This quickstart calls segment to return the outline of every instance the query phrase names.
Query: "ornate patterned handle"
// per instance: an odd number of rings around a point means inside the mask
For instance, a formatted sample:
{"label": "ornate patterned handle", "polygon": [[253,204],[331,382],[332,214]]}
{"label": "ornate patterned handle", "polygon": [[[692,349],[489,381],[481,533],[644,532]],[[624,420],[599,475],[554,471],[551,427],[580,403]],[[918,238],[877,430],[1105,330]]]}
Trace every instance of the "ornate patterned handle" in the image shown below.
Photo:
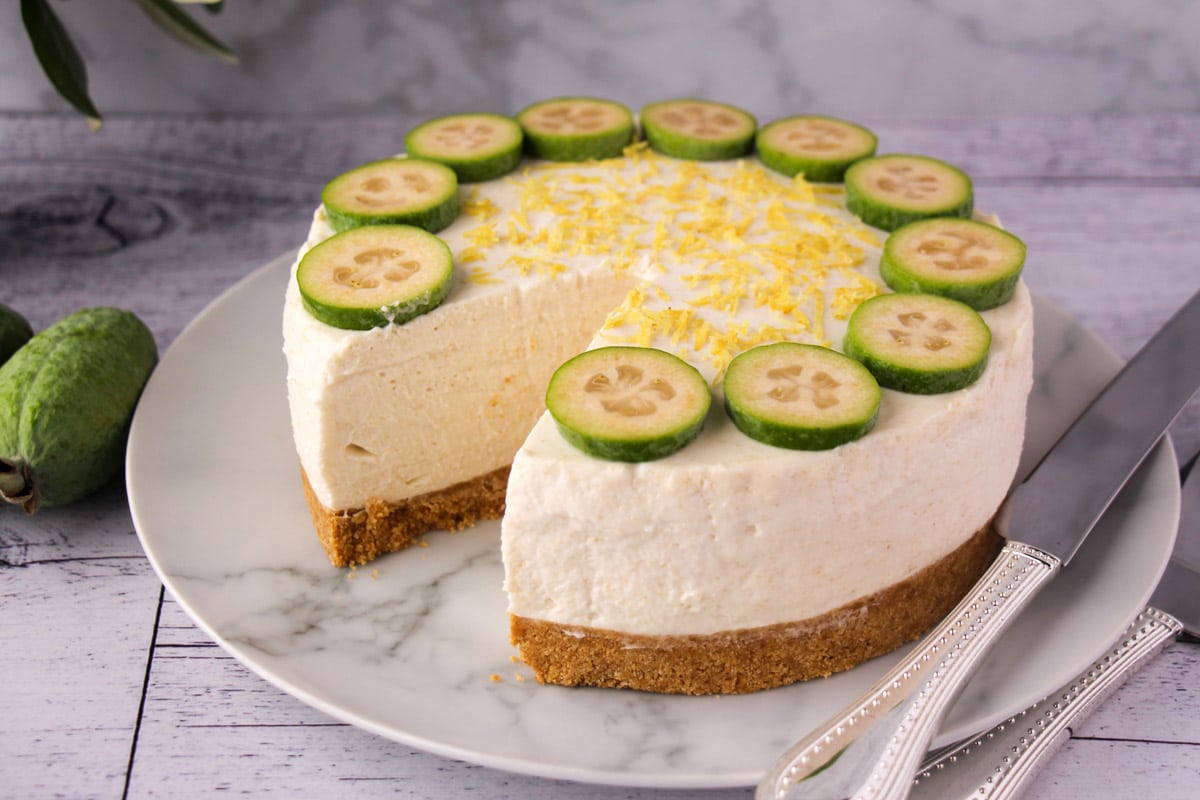
{"label": "ornate patterned handle", "polygon": [[1130,676],[1163,650],[1182,630],[1182,624],[1171,616],[1153,608],[1147,608],[1131,624],[1114,647],[1059,691],[968,743],[936,758],[921,769],[912,792],[913,798],[971,798],[975,800],[1011,800],[1023,792],[1040,769],[1070,736],[1072,726],[1100,705]]}
{"label": "ornate patterned handle", "polygon": [[1015,615],[1057,571],[1061,563],[1054,556],[1016,542],[1009,542],[983,577],[953,612],[923,640],[917,650],[894,668],[853,704],[786,752],[769,771],[757,788],[756,800],[840,799],[875,800],[906,797],[913,785],[913,778],[941,717],[972,674],[974,668]]}

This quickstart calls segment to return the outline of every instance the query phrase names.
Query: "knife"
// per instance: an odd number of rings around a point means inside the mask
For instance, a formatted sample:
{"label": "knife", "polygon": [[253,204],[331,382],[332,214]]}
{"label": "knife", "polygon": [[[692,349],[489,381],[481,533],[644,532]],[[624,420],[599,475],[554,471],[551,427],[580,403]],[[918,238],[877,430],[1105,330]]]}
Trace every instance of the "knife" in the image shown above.
{"label": "knife", "polygon": [[993,564],[954,610],[908,655],[861,697],[784,753],[769,769],[756,790],[756,800],[895,800],[908,796],[915,775],[940,720],[983,657],[1013,619],[1074,554],[1104,511],[1200,384],[1200,298],[1198,291],[1108,384],[1000,508],[995,525],[1007,541]]}
{"label": "knife", "polygon": [[1169,563],[1148,604],[1107,653],[1054,694],[984,734],[927,762],[919,773],[912,791],[912,798],[947,800],[954,798],[982,800],[1011,800],[1027,789],[1034,776],[1071,735],[1072,728],[1106,700],[1128,678],[1184,633],[1194,636],[1200,635],[1200,470],[1193,469],[1195,455],[1184,472],[1180,526]]}

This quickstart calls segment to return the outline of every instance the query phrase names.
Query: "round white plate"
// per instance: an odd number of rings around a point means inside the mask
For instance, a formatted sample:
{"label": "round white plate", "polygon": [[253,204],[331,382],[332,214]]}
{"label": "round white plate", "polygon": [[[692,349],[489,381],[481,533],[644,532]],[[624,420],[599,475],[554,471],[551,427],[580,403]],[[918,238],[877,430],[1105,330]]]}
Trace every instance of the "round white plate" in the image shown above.
{"label": "round white plate", "polygon": [[[478,764],[552,778],[647,787],[727,787],[753,785],[783,750],[875,681],[900,655],[888,655],[831,678],[750,695],[696,698],[538,685],[508,643],[497,522],[463,532],[428,535],[427,545],[387,556],[355,572],[331,567],[318,543],[304,502],[286,402],[280,311],[291,258],[284,255],[230,289],[193,322],[168,349],[145,390],[131,429],[127,467],[129,501],[140,540],[165,585],[198,625],[241,662],[273,684],[333,717],[414,747]],[[1142,608],[1165,565],[1177,529],[1179,492],[1172,448],[1160,446],[1071,563],[1003,639],[947,718],[938,745],[973,735],[1041,698],[1088,665]],[[1118,366],[1117,359],[1076,323],[1043,301],[1036,306],[1038,380],[1031,401],[1027,470]]]}

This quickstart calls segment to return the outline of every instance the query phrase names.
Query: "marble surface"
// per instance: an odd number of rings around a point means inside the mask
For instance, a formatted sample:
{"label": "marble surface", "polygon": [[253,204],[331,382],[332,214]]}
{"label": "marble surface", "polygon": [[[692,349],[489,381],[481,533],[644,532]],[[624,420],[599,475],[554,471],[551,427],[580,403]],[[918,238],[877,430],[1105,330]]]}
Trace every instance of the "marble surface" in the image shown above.
{"label": "marble surface", "polygon": [[[284,256],[251,275],[211,306],[174,342],[146,388],[130,435],[127,480],[131,511],[145,551],[170,592],[205,631],[255,673],[338,719],[434,753],[530,775],[642,787],[742,787],[754,784],[777,754],[872,685],[901,654],[883,657],[832,678],[744,696],[686,697],[540,686],[508,643],[497,522],[463,532],[425,537],[424,546],[380,558],[357,570],[332,569],[316,541],[296,476],[296,457],[290,440],[277,314],[264,316],[259,310],[279,307],[292,259]],[[1164,447],[1143,479],[1115,503],[1075,563],[1041,595],[980,669],[981,680],[966,689],[944,722],[937,745],[951,744],[1013,715],[1082,671],[1143,607],[1170,550],[1178,512],[1176,466]],[[1031,468],[1117,367],[1115,358],[1084,329],[1039,299],[1035,319],[1036,376],[1022,466]],[[239,448],[255,452],[254,460],[230,460]],[[1054,648],[1036,648],[1042,636],[1052,636]]]}
{"label": "marble surface", "polygon": [[[170,41],[127,0],[53,3],[84,54],[96,103],[104,112],[303,113],[369,114],[385,112],[429,116],[463,110],[511,110],[555,94],[599,94],[633,104],[690,94],[739,102],[768,118],[803,110],[852,116],[945,114],[981,118],[1001,114],[1115,114],[1200,111],[1200,3],[1185,0],[1018,2],[968,0],[822,1],[762,0],[559,1],[499,0],[328,3],[323,0],[230,0],[221,14],[193,13],[241,56],[240,66],[230,66]],[[65,107],[40,73],[21,28],[16,2],[0,4],[0,110],[58,110]]]}
{"label": "marble surface", "polygon": [[[532,777],[436,755],[356,727],[295,698],[229,655],[160,582],[138,540],[122,484],[115,483],[83,503],[30,517],[0,508],[0,674],[5,675],[6,711],[0,724],[0,796],[187,797],[229,793],[284,797],[370,796],[612,799],[659,800],[682,796],[749,797],[748,790],[670,792]],[[95,136],[74,118],[0,114],[0,301],[22,309],[38,328],[85,304],[113,303],[133,309],[147,321],[164,351],[213,299],[300,240],[320,186],[334,172],[392,150],[412,118],[383,116],[351,121],[117,115]],[[925,151],[958,163],[975,177],[978,200],[1027,241],[1031,254],[1026,276],[1032,288],[1085,325],[1120,356],[1129,357],[1200,283],[1195,257],[1200,248],[1200,120],[1188,115],[1106,119],[1003,117],[984,121],[879,117],[871,122],[888,149]],[[1029,793],[1034,800],[1093,797],[1191,798],[1200,775],[1200,648],[1184,641],[1173,645],[1082,725]],[[1200,446],[1200,400],[1174,426],[1175,443],[1184,453]],[[369,568],[329,581],[337,597],[369,597],[374,590]],[[230,618],[246,644],[272,646],[252,616]],[[198,565],[217,558],[201,534],[191,543]],[[620,738],[634,730],[623,715],[608,718],[609,735]],[[503,663],[506,690],[520,690],[512,665]],[[304,632],[319,660],[322,630]],[[262,562],[268,557],[249,540],[240,547]],[[244,344],[232,335],[222,346],[232,353]],[[399,626],[411,608],[389,616]],[[222,379],[218,357],[209,380]]]}

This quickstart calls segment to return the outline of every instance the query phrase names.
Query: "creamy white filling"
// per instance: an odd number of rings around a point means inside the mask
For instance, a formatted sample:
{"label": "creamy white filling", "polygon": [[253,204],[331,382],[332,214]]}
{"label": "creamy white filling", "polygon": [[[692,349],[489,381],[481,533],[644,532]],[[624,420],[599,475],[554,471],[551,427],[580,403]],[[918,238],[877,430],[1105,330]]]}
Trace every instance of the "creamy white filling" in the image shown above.
{"label": "creamy white filling", "polygon": [[[318,499],[330,509],[358,509],[370,498],[396,501],[457,483],[513,462],[502,541],[510,613],[536,619],[643,634],[699,634],[806,619],[896,583],[955,549],[989,520],[1009,487],[1020,454],[1032,367],[1032,310],[1023,284],[1010,304],[983,314],[994,334],[989,367],[977,383],[963,391],[928,397],[885,391],[878,424],[866,438],[833,450],[809,453],[775,449],[745,437],[725,418],[718,380],[727,358],[708,331],[775,329],[775,337],[839,346],[852,303],[879,281],[877,233],[853,239],[862,263],[827,270],[816,293],[775,295],[802,299],[802,314],[748,300],[724,309],[717,294],[732,282],[697,279],[698,257],[668,250],[615,270],[611,254],[577,253],[548,260],[539,249],[509,244],[482,248],[483,258],[464,259],[480,220],[464,215],[442,234],[456,256],[456,285],[444,306],[407,324],[364,332],[336,330],[313,319],[304,308],[293,280],[288,287],[283,318],[292,422],[298,454]],[[552,369],[590,343],[595,346],[632,340],[677,352],[700,368],[718,393],[704,431],[694,444],[664,460],[634,465],[595,460],[566,444],[541,406]],[[818,218],[796,222],[821,235],[857,222],[827,195],[819,195]],[[562,173],[567,192],[603,196],[594,179],[614,172],[611,166],[577,166]],[[671,179],[697,167],[662,160],[621,169],[620,180],[644,167],[632,184]],[[515,182],[499,181],[477,189],[503,211],[522,207]],[[664,231],[654,218],[624,237],[640,252],[654,251]],[[507,260],[514,252],[533,264],[566,263],[561,272],[515,271]],[[666,226],[676,241],[707,205],[696,204]],[[318,210],[305,249],[332,234]],[[736,163],[704,166],[724,178],[740,175]],[[533,231],[552,221],[553,211],[528,213]],[[763,267],[762,297],[773,268]],[[489,280],[471,280],[480,269]]]}
{"label": "creamy white filling", "polygon": [[[394,502],[447,487],[507,465],[544,408],[544,389],[554,368],[586,345],[610,308],[618,304],[633,283],[628,274],[615,272],[601,259],[592,258],[572,272],[551,278],[516,277],[493,284],[470,282],[467,268],[456,264],[455,285],[446,304],[403,325],[363,331],[338,330],[315,319],[305,309],[295,281],[295,264],[286,292],[283,318],[288,394],[294,440],[302,467],[318,500],[330,510],[361,509],[370,498]],[[461,239],[473,222],[462,217],[442,235],[457,254],[467,245]],[[318,210],[308,241],[300,254],[333,233]]]}
{"label": "creamy white filling", "polygon": [[739,433],[716,401],[702,436],[667,459],[639,464],[608,462],[586,456],[565,443],[548,414],[543,416],[513,463],[503,529],[503,553],[510,613],[534,619],[646,635],[701,634],[808,619],[897,583],[957,548],[988,521],[1010,486],[1022,446],[1026,397],[1031,386],[1032,332],[1030,299],[1023,284],[1012,302],[984,315],[993,331],[991,358],[984,376],[968,389],[944,395],[916,396],[885,390],[878,426],[863,439],[829,451],[793,452],[758,443]]}

